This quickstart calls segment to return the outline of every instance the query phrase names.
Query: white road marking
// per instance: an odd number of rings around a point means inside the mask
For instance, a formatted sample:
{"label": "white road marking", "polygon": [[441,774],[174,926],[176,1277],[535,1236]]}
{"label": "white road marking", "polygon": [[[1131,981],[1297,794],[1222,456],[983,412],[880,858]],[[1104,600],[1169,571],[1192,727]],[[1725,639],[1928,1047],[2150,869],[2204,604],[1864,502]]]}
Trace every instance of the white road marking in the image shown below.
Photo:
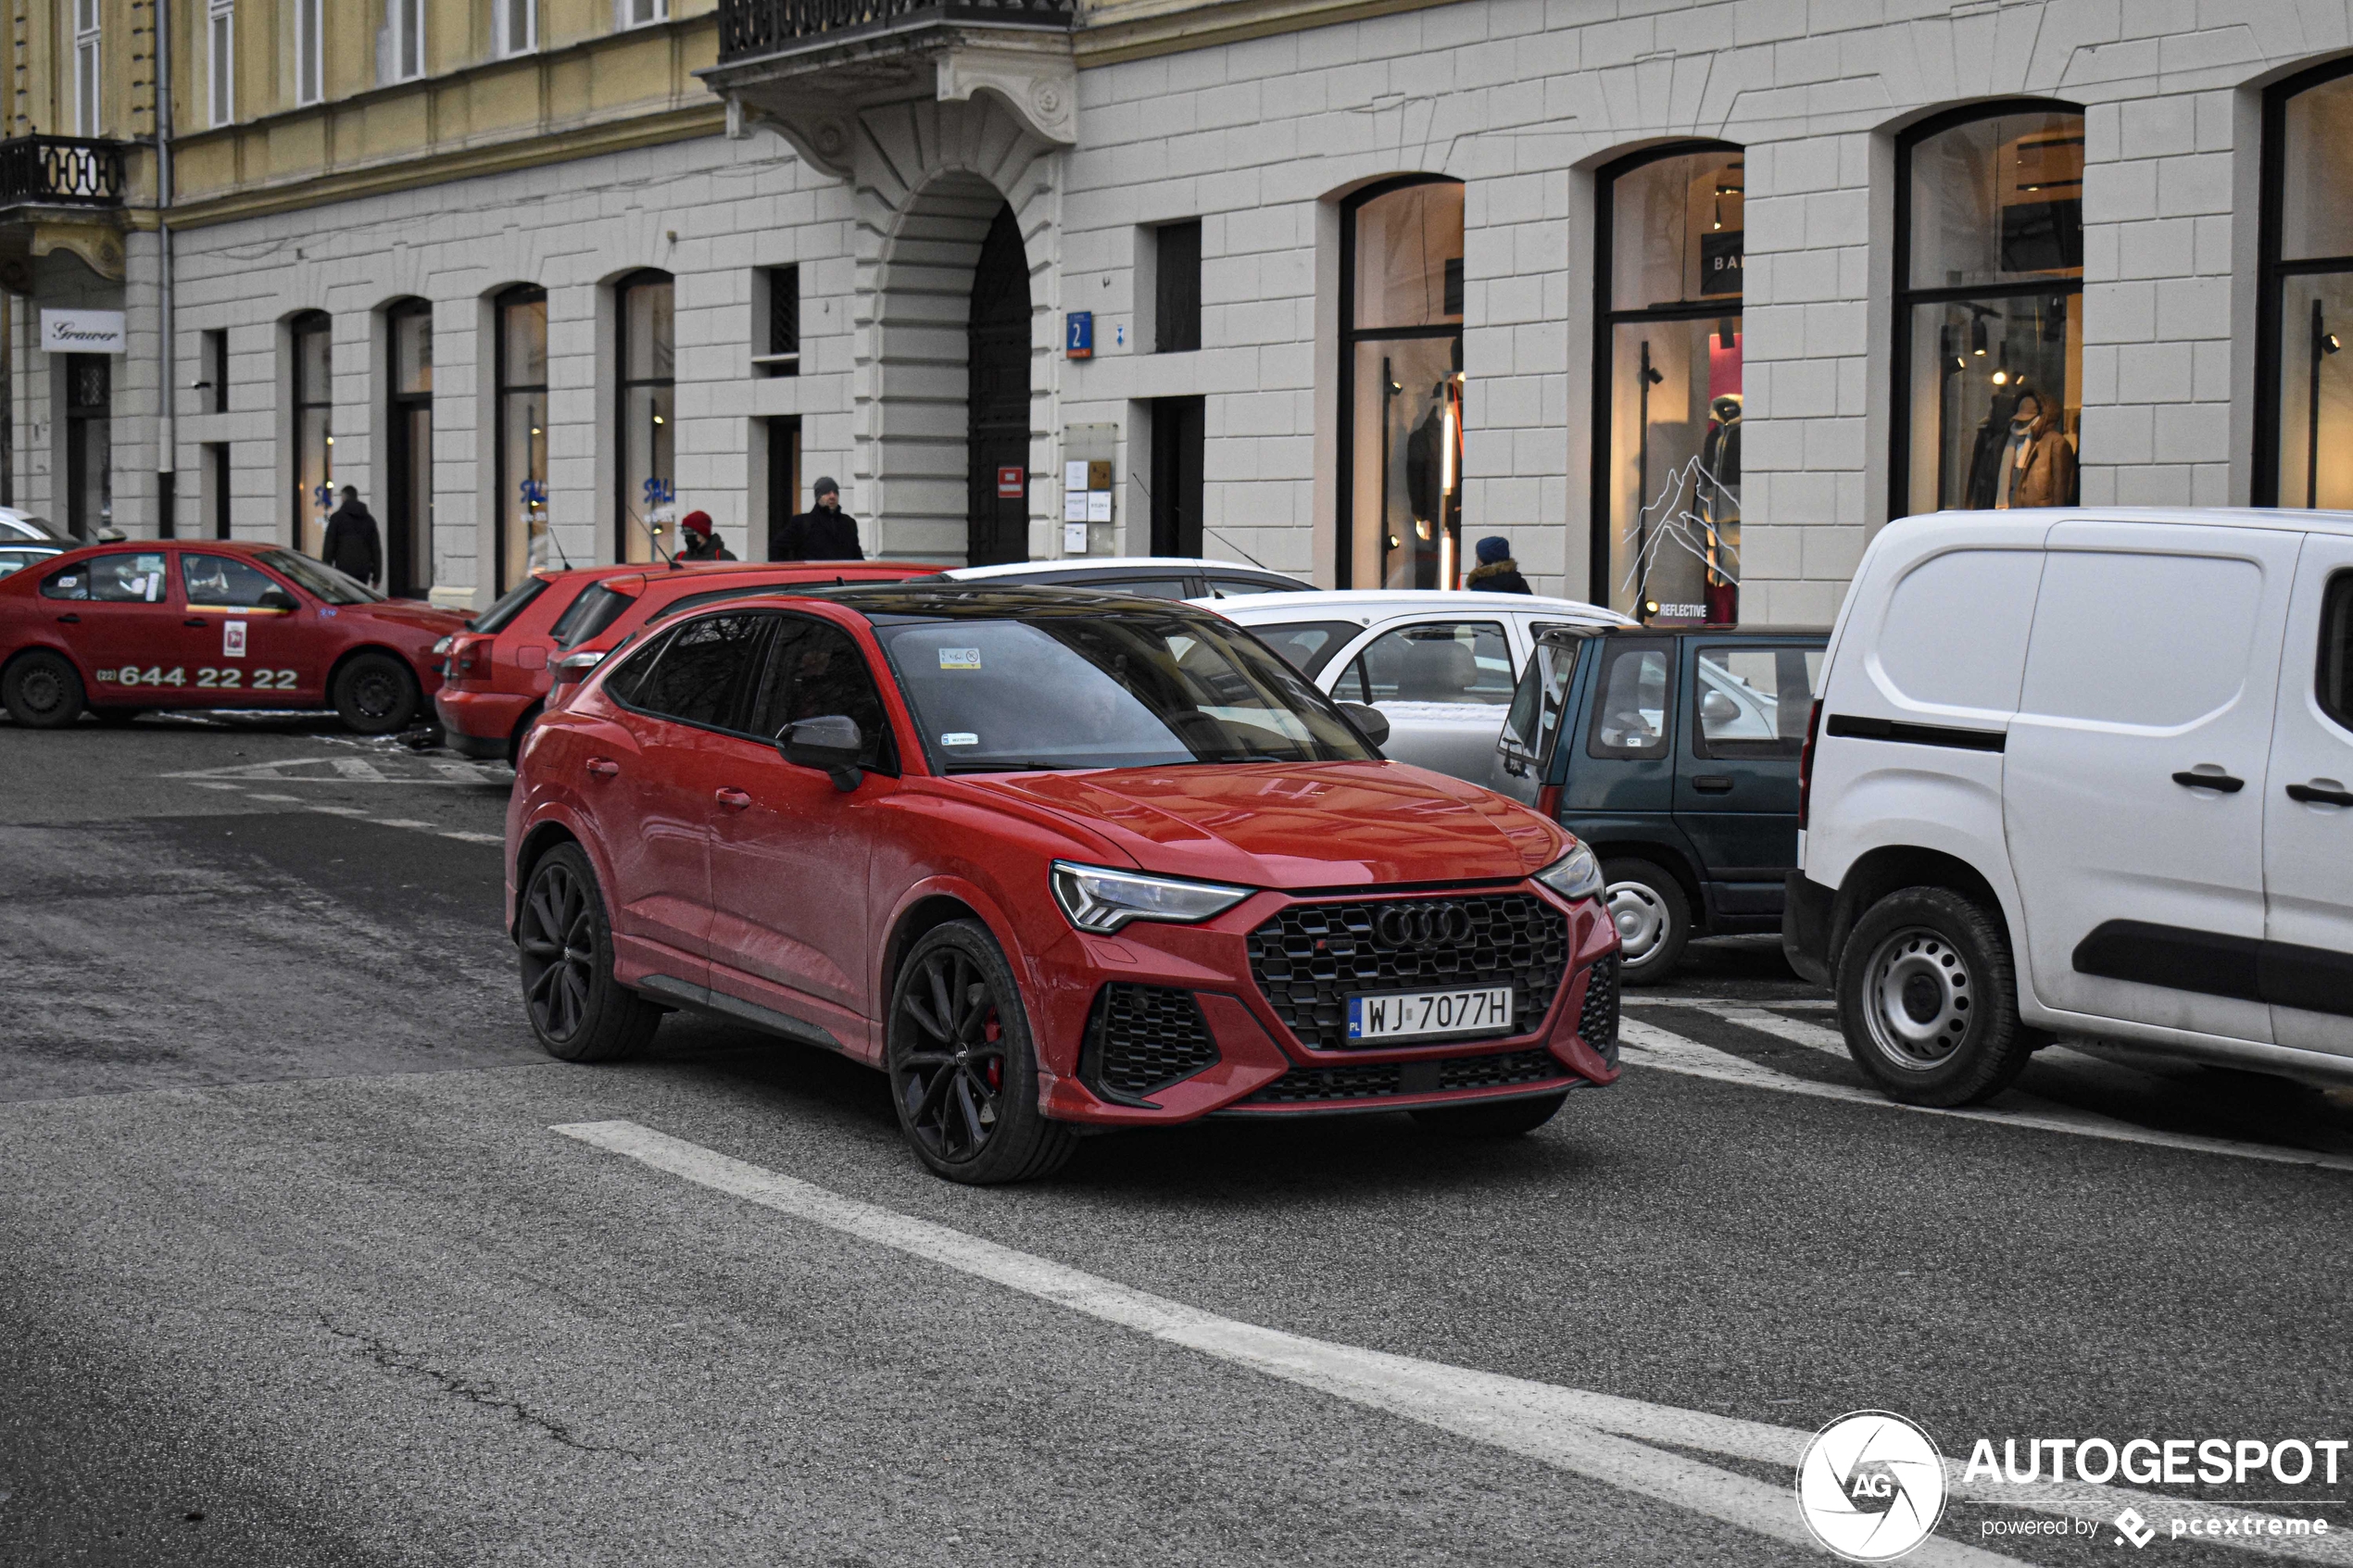
{"label": "white road marking", "polygon": [[292,803],[300,803],[300,797],[283,794],[254,792],[251,797],[256,800]]}
{"label": "white road marking", "polygon": [[204,781],[194,781],[195,786],[219,791],[243,793],[242,786],[231,783]]}
{"label": "white road marking", "polygon": [[387,776],[371,762],[364,759],[338,758],[329,759],[335,774],[341,779],[370,783],[387,783]]}
{"label": "white road marking", "polygon": [[439,836],[459,841],[477,844],[504,845],[504,835],[499,834],[489,834],[460,830],[440,830]]}
{"label": "white road marking", "polygon": [[439,833],[437,824],[415,820],[402,819],[374,819],[375,825],[409,830],[418,830]]}
{"label": "white road marking", "polygon": [[1873,1106],[1899,1111],[1959,1118],[2003,1126],[2056,1132],[2242,1159],[2353,1172],[2353,1157],[2149,1129],[2024,1096],[2027,1106],[2012,1110],[1986,1108],[1943,1109],[1902,1104],[1870,1089],[1799,1078],[1690,1039],[1634,1018],[1622,1021],[1623,1057],[1627,1063],[1780,1092]]}
{"label": "white road marking", "polygon": [[1825,1025],[1789,1018],[1757,1007],[1727,1006],[1705,1009],[1723,1020],[1846,1060],[1852,1060],[1842,1033]]}
{"label": "white road marking", "polygon": [[[1811,1433],[1468,1369],[1301,1336],[1221,1316],[749,1164],[625,1120],[557,1125],[551,1131],[730,1196],[1290,1383],[1505,1450],[1801,1548],[1813,1548],[1788,1485],[1770,1484],[1648,1445],[1655,1443],[1794,1468]],[[1961,1486],[1962,1461],[1946,1460],[1956,1498],[2007,1504],[2068,1517],[2111,1518],[2129,1503],[2155,1520],[2168,1508],[2203,1516],[2227,1511],[2110,1486],[2071,1486],[2072,1499],[2034,1499],[2024,1486]],[[2353,1537],[2222,1537],[2246,1551],[2353,1564]],[[2004,1563],[2014,1560],[1939,1536],[1923,1543],[1906,1562],[1955,1565]]]}
{"label": "white road marking", "polygon": [[[391,771],[366,758],[306,756],[204,769],[170,771],[157,776],[197,783],[218,781],[239,783],[354,784],[448,787],[512,786],[512,773],[502,765],[444,760],[413,759],[404,755],[381,759],[396,771]],[[421,767],[431,771],[408,771],[410,767]]]}
{"label": "white road marking", "polygon": [[312,804],[305,808],[312,812],[355,818],[367,817],[367,811],[361,808],[318,804]]}

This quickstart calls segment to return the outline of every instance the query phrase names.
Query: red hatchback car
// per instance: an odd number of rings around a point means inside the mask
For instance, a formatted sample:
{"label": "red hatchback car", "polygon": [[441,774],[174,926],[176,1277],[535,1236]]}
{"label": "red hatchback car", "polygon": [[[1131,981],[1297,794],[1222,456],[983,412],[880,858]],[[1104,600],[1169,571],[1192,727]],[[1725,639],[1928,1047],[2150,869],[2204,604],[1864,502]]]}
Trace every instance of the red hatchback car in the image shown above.
{"label": "red hatchback car", "polygon": [[449,640],[436,707],[449,747],[468,757],[512,760],[552,689],[551,661],[585,645],[610,646],[684,597],[724,592],[731,583],[748,588],[789,583],[884,581],[937,573],[937,567],[885,562],[775,563],[726,561],[650,566],[641,563],[540,571],[526,579]]}
{"label": "red hatchback car", "polygon": [[693,1007],[845,1053],[887,1072],[903,1132],[934,1172],[964,1182],[1042,1175],[1068,1157],[1081,1126],[1171,1124],[1218,1112],[1265,1118],[1400,1109],[1456,1134],[1512,1135],[1542,1124],[1574,1088],[1617,1078],[1617,945],[1593,856],[1550,821],[1489,790],[1380,759],[1359,724],[1240,628],[1186,604],[1054,588],[991,588],[930,582],[731,601],[679,616],[612,659],[530,732],[508,819],[509,913],[531,1027],[563,1060],[610,1060],[642,1046],[665,1010]]}
{"label": "red hatchback car", "polygon": [[348,728],[364,734],[388,734],[409,726],[440,682],[434,643],[463,625],[463,617],[420,602],[393,600],[291,549],[245,542],[144,541],[79,548],[0,581],[0,697],[18,724],[44,728],[71,724],[87,709],[103,720],[120,721],[155,708],[335,708]]}

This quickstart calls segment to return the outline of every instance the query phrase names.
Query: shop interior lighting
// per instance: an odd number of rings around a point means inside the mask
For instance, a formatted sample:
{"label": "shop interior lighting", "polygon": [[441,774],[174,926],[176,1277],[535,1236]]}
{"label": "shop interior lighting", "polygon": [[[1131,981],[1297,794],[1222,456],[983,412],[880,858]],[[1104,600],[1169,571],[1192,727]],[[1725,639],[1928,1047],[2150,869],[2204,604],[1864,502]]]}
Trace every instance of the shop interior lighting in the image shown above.
{"label": "shop interior lighting", "polygon": [[1999,386],[2007,384],[2010,379],[2007,362],[2007,340],[2002,346],[1997,367],[1992,375],[1993,384]]}
{"label": "shop interior lighting", "polygon": [[1984,317],[1976,315],[1972,320],[1970,335],[1971,352],[1973,357],[1982,357],[1987,353],[1988,338]]}

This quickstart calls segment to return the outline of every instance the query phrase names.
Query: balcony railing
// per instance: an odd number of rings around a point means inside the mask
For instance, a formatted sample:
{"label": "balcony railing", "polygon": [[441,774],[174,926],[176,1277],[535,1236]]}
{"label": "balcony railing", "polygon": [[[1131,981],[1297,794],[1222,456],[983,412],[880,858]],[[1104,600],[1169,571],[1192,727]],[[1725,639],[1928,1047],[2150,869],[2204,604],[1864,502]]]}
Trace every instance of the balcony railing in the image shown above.
{"label": "balcony railing", "polygon": [[120,207],[124,196],[125,170],[122,144],[109,141],[42,135],[0,139],[0,206],[27,203],[107,207]]}
{"label": "balcony railing", "polygon": [[895,23],[921,19],[954,22],[977,22],[1066,30],[1074,24],[1077,0],[720,0],[720,60],[724,63],[760,56],[829,35],[881,30]]}

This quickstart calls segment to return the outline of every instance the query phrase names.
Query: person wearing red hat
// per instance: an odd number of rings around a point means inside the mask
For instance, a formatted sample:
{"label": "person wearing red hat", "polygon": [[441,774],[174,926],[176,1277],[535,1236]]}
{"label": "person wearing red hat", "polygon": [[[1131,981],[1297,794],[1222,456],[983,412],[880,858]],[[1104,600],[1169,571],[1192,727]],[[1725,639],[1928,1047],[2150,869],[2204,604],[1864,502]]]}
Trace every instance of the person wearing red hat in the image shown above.
{"label": "person wearing red hat", "polygon": [[698,509],[689,513],[680,523],[682,546],[677,558],[691,561],[736,559],[714,533],[712,521],[707,513]]}

